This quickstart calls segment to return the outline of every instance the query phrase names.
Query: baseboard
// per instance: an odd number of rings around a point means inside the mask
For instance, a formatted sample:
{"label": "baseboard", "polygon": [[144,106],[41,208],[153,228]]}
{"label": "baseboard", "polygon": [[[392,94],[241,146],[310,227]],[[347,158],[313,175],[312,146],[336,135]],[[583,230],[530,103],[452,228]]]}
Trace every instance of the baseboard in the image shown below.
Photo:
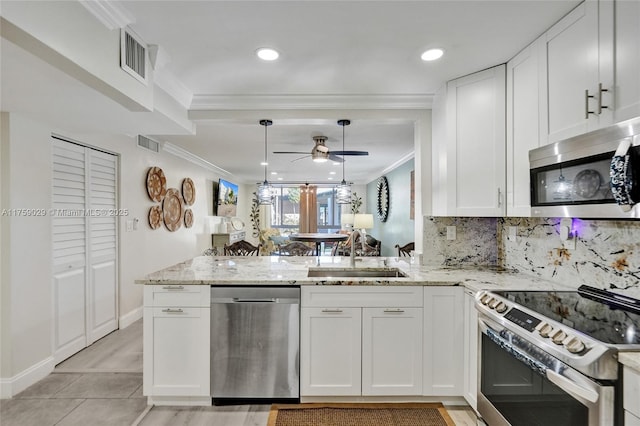
{"label": "baseboard", "polygon": [[131,311],[126,314],[119,317],[119,329],[123,329],[127,327],[136,321],[143,317],[143,307],[141,306]]}
{"label": "baseboard", "polygon": [[0,398],[5,399],[12,397],[49,375],[54,369],[55,365],[54,358],[51,356],[24,370],[18,374],[10,378],[0,378]]}

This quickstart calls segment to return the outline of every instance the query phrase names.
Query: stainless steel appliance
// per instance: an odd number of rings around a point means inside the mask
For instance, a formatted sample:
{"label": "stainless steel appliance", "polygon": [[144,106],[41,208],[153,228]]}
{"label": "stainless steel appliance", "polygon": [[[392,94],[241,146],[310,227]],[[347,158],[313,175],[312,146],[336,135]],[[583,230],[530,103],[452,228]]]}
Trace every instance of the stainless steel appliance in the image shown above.
{"label": "stainless steel appliance", "polygon": [[[531,197],[531,211],[533,216],[552,217],[611,218],[640,218],[640,206],[636,205],[629,212],[618,205],[611,190],[610,167],[614,155],[623,143],[632,145],[627,151],[636,161],[631,163],[635,175],[636,187],[640,173],[640,117],[615,125],[538,148],[529,152]],[[640,189],[634,188],[635,193]]]}
{"label": "stainless steel appliance", "polygon": [[578,291],[509,291],[481,292],[477,295],[475,305],[479,316],[480,347],[478,401],[478,411],[490,426],[512,425],[517,426],[598,426],[623,424],[621,372],[616,357],[619,350],[640,350],[640,301],[582,285]]}
{"label": "stainless steel appliance", "polygon": [[299,401],[299,333],[300,291],[299,287],[278,287],[254,286],[226,287],[212,286],[211,293],[211,391],[214,404],[246,401],[253,402],[262,400]]}

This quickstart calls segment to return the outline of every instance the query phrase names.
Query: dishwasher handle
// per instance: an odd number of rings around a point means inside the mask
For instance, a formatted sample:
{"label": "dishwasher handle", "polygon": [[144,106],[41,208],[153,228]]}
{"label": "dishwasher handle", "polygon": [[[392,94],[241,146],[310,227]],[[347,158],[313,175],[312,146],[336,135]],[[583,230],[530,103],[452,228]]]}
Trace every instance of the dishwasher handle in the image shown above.
{"label": "dishwasher handle", "polygon": [[277,303],[279,299],[275,298],[232,298],[232,302],[235,303]]}

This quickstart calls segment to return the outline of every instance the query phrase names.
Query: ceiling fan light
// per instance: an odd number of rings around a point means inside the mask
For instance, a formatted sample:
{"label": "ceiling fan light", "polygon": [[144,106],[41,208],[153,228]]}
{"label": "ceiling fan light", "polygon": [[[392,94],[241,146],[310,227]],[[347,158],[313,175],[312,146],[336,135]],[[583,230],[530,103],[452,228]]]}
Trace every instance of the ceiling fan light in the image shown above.
{"label": "ceiling fan light", "polygon": [[351,204],[351,186],[349,185],[343,180],[340,185],[336,186],[335,190],[336,198],[336,202],[339,204]]}

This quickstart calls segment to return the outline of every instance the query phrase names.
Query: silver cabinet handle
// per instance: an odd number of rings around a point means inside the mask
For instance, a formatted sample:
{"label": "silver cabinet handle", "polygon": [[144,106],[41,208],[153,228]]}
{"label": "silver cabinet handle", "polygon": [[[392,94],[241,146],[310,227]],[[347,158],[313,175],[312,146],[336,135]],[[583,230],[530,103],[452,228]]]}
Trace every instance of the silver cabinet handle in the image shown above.
{"label": "silver cabinet handle", "polygon": [[502,203],[502,192],[500,186],[499,188],[498,186],[497,191],[498,207],[501,207]]}
{"label": "silver cabinet handle", "polygon": [[325,313],[341,313],[344,311],[340,309],[322,309],[322,312]]}
{"label": "silver cabinet handle", "polygon": [[182,313],[184,312],[183,309],[179,308],[178,309],[166,308],[168,309],[163,309],[162,312],[167,313]]}
{"label": "silver cabinet handle", "polygon": [[603,92],[608,92],[608,89],[603,89],[603,87],[602,83],[599,83],[598,88],[599,93],[598,100],[598,112],[596,113],[600,114],[602,113],[602,109],[608,109],[608,106],[603,105],[602,102]]}
{"label": "silver cabinet handle", "polygon": [[184,290],[184,286],[180,285],[169,285],[167,286],[163,286],[163,289],[166,290]]}
{"label": "silver cabinet handle", "polygon": [[384,309],[383,313],[404,313],[405,311],[401,309]]}
{"label": "silver cabinet handle", "polygon": [[586,90],[585,91],[585,119],[587,119],[589,118],[589,114],[595,114],[594,112],[589,110],[589,99],[594,97],[593,95],[589,95],[589,93],[588,89]]}

